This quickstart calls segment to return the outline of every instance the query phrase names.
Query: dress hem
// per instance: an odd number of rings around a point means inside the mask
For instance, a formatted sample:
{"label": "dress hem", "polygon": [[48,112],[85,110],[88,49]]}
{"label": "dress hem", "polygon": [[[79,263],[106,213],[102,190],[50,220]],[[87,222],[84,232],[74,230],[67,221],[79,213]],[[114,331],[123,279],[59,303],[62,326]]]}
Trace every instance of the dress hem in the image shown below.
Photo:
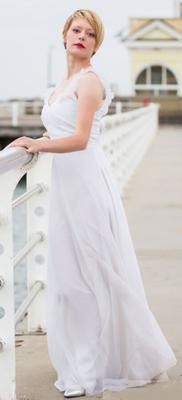
{"label": "dress hem", "polygon": [[[160,374],[167,372],[167,370],[171,368],[177,364],[177,360],[173,359],[171,364],[171,357],[170,359],[169,366],[165,369],[156,371],[155,375],[152,375],[149,379],[137,380],[129,380],[124,378],[122,379],[112,379],[114,378],[108,379],[110,378],[103,379],[103,385],[102,389],[98,390],[94,390],[90,391],[89,389],[85,387],[86,395],[87,397],[92,396],[103,393],[103,392],[107,390],[110,391],[122,391],[122,390],[131,388],[140,387],[144,386],[148,384],[161,383],[165,383],[165,381],[153,381],[154,378]],[[54,385],[60,392],[64,392],[67,388],[60,380],[55,380]],[[115,381],[115,386],[114,384]],[[118,381],[118,386],[117,384]]]}

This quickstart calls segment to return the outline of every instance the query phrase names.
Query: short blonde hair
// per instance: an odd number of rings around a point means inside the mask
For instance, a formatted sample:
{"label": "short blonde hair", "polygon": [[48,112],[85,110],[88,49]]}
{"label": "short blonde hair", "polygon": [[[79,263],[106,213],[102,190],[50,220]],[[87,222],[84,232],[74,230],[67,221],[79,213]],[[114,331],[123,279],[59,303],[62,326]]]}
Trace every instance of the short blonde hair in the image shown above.
{"label": "short blonde hair", "polygon": [[[65,36],[71,25],[74,19],[79,17],[80,18],[85,18],[89,23],[92,27],[95,33],[96,43],[94,51],[92,55],[93,56],[96,52],[100,46],[104,38],[104,26],[101,19],[94,11],[87,9],[77,9],[73,14],[68,17],[64,25],[62,33],[64,37]],[[64,41],[64,45],[66,49],[66,44]]]}

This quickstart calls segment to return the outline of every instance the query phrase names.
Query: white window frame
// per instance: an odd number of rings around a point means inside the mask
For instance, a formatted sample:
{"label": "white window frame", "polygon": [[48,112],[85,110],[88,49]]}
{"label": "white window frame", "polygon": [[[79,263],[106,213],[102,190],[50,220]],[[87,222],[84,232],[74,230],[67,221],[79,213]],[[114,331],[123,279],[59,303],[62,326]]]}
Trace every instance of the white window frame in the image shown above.
{"label": "white window frame", "polygon": [[[134,91],[136,95],[136,90],[148,91],[149,90],[153,91],[155,96],[160,96],[159,92],[162,91],[166,91],[164,90],[171,91],[176,90],[176,91],[179,96],[179,86],[176,75],[174,73],[168,66],[162,65],[161,64],[162,70],[162,84],[152,84],[151,81],[152,75],[151,71],[153,66],[161,65],[158,63],[150,65],[149,65],[143,68],[137,76],[135,82],[136,82],[141,73],[145,70],[146,70],[146,84],[139,84],[135,83],[134,86]],[[174,76],[177,82],[176,84],[167,84],[167,69],[169,69]]]}

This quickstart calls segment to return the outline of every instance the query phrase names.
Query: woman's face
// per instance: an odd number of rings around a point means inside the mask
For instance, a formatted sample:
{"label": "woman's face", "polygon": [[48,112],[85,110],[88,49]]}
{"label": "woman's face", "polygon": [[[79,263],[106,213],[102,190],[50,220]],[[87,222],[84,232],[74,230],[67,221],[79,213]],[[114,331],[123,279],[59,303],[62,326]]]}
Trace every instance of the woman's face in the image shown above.
{"label": "woman's face", "polygon": [[80,18],[76,17],[72,22],[70,27],[67,32],[65,38],[64,36],[64,40],[66,43],[66,48],[67,52],[71,54],[79,57],[83,59],[85,58],[89,58],[91,57],[93,52],[94,52],[96,40],[95,35],[95,33],[92,27],[89,23],[85,18]]}

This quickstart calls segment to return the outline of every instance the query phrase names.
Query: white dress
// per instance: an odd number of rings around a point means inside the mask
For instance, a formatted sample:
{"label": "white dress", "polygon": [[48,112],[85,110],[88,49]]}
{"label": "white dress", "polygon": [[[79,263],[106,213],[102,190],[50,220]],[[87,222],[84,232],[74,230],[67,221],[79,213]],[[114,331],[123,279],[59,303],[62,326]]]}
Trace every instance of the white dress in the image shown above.
{"label": "white dress", "polygon": [[[128,387],[142,386],[150,382],[153,377],[175,365],[177,360],[148,305],[125,213],[115,179],[111,171],[111,166],[101,146],[100,120],[106,113],[113,97],[107,83],[99,76],[105,88],[106,97],[101,108],[95,112],[87,149],[66,153],[53,153],[49,199],[48,249],[47,290],[47,338],[49,355],[53,366],[57,373],[57,379],[54,384],[60,392],[77,383],[86,389],[86,394],[90,396],[105,390],[122,390]],[[46,91],[41,119],[51,138],[65,137],[74,134],[77,108],[77,98],[74,92],[81,75],[91,70],[97,72],[92,66],[82,69],[73,76],[66,89],[49,106],[48,99],[53,88]]]}

